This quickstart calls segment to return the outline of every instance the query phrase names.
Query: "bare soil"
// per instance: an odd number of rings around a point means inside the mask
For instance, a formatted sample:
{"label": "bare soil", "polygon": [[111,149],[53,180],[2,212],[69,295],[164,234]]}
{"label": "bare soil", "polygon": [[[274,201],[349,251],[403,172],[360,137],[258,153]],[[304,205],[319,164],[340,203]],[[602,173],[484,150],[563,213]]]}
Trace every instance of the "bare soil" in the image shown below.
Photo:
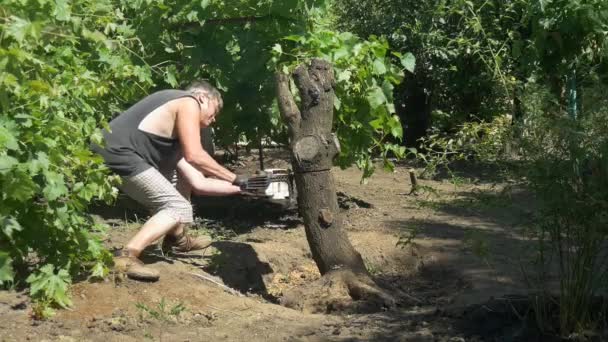
{"label": "bare soil", "polygon": [[[419,196],[410,195],[409,165],[401,165],[393,172],[377,171],[365,186],[360,184],[361,173],[357,169],[333,170],[348,234],[354,246],[363,256],[369,271],[380,285],[398,299],[397,308],[388,311],[368,312],[364,305],[345,311],[331,306],[291,309],[281,305],[281,300],[287,292],[305,287],[320,277],[309,251],[301,221],[293,208],[264,204],[249,198],[196,198],[198,221],[192,232],[212,235],[216,241],[208,250],[186,255],[163,255],[156,246],[147,250],[145,261],[162,272],[160,282],[142,283],[113,274],[99,282],[79,281],[72,286],[73,308],[60,311],[51,319],[38,321],[31,318],[32,306],[26,293],[0,292],[0,340],[5,341],[285,341],[500,341],[523,339],[519,322],[508,309],[500,310],[500,306],[516,297],[505,296],[524,293],[525,285],[522,276],[532,245],[519,234],[533,214],[533,202],[530,196],[489,170],[478,169],[473,172],[463,172],[464,182],[457,187],[445,179],[418,181],[423,187]],[[100,217],[112,226],[105,242],[110,249],[121,248],[146,217],[130,209],[104,212]],[[238,161],[237,170],[252,170],[257,162],[250,157]],[[265,167],[287,167],[285,160],[268,158]],[[235,291],[228,291],[214,282],[221,283]],[[199,278],[196,273],[214,281]]]}

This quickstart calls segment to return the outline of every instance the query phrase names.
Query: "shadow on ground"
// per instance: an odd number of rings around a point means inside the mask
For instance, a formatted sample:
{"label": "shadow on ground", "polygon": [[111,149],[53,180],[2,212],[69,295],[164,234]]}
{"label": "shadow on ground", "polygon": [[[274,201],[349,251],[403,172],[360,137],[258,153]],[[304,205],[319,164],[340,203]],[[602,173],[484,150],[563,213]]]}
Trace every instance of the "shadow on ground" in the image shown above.
{"label": "shadow on ground", "polygon": [[208,262],[204,269],[206,271],[221,278],[224,284],[243,293],[253,293],[258,294],[267,299],[271,299],[264,282],[263,275],[273,273],[273,270],[267,262],[260,261],[256,252],[251,245],[244,243],[229,241],[220,241],[211,244],[218,251],[208,257]]}
{"label": "shadow on ground", "polygon": [[[290,201],[277,202],[256,198],[240,196],[216,197],[206,197],[200,196],[192,199],[195,214],[195,218],[201,218],[210,225],[206,228],[216,228],[220,227],[227,228],[238,234],[246,233],[257,227],[285,229],[291,229],[296,227],[302,222],[298,215],[296,206]],[[107,205],[99,202],[90,208],[90,213],[99,216],[109,223],[118,225],[135,221],[143,223],[150,214],[145,208],[133,200],[125,196],[120,196],[113,205]]]}

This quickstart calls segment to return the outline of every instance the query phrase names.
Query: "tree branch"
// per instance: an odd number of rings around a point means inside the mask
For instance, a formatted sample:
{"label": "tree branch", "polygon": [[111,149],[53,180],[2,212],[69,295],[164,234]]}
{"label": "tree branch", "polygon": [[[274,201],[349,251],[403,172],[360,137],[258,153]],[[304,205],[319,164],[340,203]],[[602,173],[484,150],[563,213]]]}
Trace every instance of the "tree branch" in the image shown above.
{"label": "tree branch", "polygon": [[195,29],[199,29],[207,25],[216,25],[239,24],[246,24],[250,23],[263,22],[271,20],[277,20],[289,22],[296,20],[287,17],[276,15],[266,15],[264,16],[249,16],[228,18],[201,19],[200,22],[180,23],[179,25],[175,25],[175,27],[184,30]]}
{"label": "tree branch", "polygon": [[223,24],[234,23],[251,22],[269,20],[275,18],[272,16],[268,15],[266,16],[249,16],[241,17],[229,18],[213,19],[209,19],[205,20],[205,23],[214,24]]}
{"label": "tree branch", "polygon": [[320,92],[317,86],[312,81],[310,76],[308,72],[308,65],[302,64],[297,67],[293,73],[295,83],[299,90],[303,108],[307,109],[319,103],[320,97]]}
{"label": "tree branch", "polygon": [[280,113],[288,125],[290,131],[290,135],[293,139],[298,136],[298,132],[300,127],[301,115],[300,111],[289,88],[289,76],[277,71],[276,75],[277,97]]}

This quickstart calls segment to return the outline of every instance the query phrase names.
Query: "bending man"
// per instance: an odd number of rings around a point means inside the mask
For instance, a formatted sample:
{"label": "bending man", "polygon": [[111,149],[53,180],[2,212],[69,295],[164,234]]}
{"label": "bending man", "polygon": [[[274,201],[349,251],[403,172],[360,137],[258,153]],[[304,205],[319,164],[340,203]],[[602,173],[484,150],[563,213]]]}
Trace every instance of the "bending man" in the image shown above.
{"label": "bending man", "polygon": [[[107,166],[122,178],[121,190],[126,194],[151,210],[152,215],[115,258],[115,265],[118,270],[125,271],[129,278],[141,280],[154,281],[159,279],[159,272],[143,264],[139,257],[146,247],[163,237],[163,248],[186,252],[207,247],[210,241],[191,237],[186,234],[186,225],[193,223],[193,211],[190,201],[190,193],[201,195],[230,195],[242,193],[241,187],[245,187],[249,177],[236,175],[219,164],[202,149],[200,131],[213,123],[223,105],[221,94],[206,81],[197,81],[186,90],[163,90],[149,95],[122,113],[110,122],[110,132],[104,130],[105,148],[94,145],[93,149],[103,157]],[[175,188],[170,181],[177,170],[177,184]]]}

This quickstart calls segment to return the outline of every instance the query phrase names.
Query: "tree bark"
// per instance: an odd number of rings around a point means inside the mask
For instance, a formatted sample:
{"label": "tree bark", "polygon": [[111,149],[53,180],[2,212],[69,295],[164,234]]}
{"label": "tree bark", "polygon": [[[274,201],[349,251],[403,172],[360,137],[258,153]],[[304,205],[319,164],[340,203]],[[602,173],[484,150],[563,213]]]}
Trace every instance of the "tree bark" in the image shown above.
{"label": "tree bark", "polygon": [[298,205],[305,224],[306,234],[313,257],[321,273],[325,274],[331,270],[346,267],[357,272],[366,272],[361,255],[353,248],[342,228],[342,219],[339,212],[334,181],[330,170],[339,148],[337,141],[331,133],[333,121],[334,82],[332,65],[326,61],[314,59],[309,66],[301,65],[296,69],[293,75],[301,97],[301,110],[296,110],[297,106],[289,89],[289,78],[283,74],[278,76],[278,95],[281,111],[290,128],[291,138],[292,165],[295,172],[295,180],[298,191]]}
{"label": "tree bark", "polygon": [[335,186],[331,170],[333,159],[339,152],[339,143],[332,133],[334,100],[334,79],[332,65],[324,60],[315,59],[308,65],[301,64],[292,74],[301,99],[300,107],[297,105],[289,88],[290,76],[281,73],[277,74],[277,94],[279,107],[282,116],[289,128],[292,161],[297,189],[299,210],[303,218],[308,242],[314,260],[323,276],[333,273],[332,277],[339,275],[352,299],[366,299],[365,295],[360,293],[362,279],[372,291],[368,291],[370,296],[381,299],[384,304],[393,300],[374,285],[366,269],[361,255],[354,249],[342,227],[342,218],[339,211]]}

